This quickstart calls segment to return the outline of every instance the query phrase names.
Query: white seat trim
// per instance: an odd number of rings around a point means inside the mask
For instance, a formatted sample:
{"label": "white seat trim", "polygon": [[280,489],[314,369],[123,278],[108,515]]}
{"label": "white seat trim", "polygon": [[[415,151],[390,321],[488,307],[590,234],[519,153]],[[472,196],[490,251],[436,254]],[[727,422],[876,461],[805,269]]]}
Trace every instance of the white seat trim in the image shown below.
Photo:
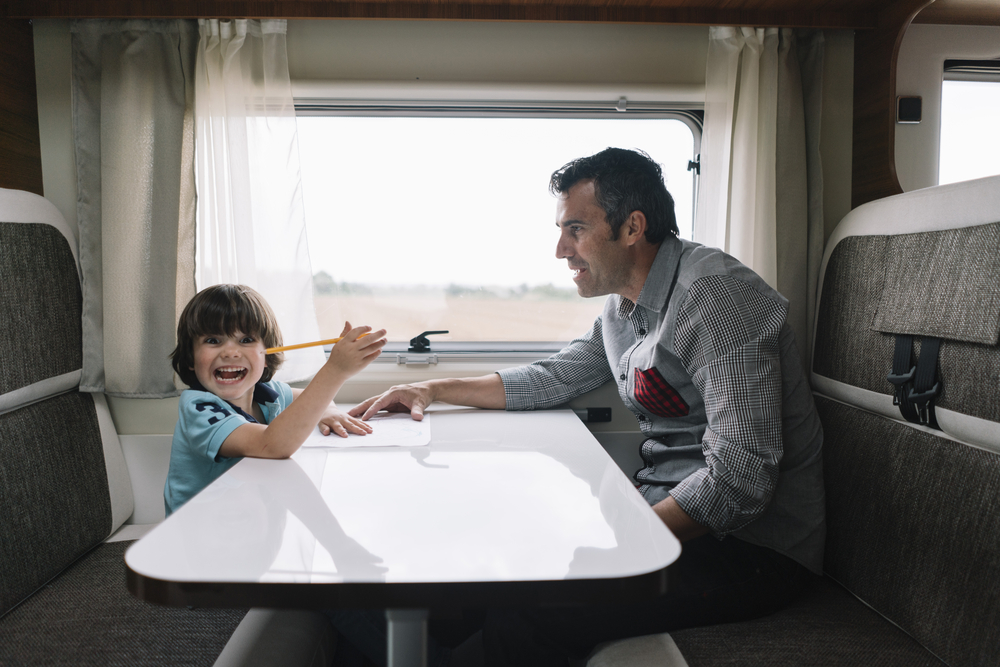
{"label": "white seat trim", "polygon": [[0,395],[0,415],[19,409],[48,398],[72,391],[78,388],[81,378],[82,370],[75,370],[61,375],[48,378],[7,393]]}
{"label": "white seat trim", "polygon": [[17,223],[41,223],[48,224],[56,228],[67,240],[80,276],[79,261],[76,236],[57,208],[50,201],[39,195],[25,191],[0,188],[0,211],[2,211],[0,222]]}
{"label": "white seat trim", "polygon": [[608,642],[597,647],[587,661],[586,667],[688,667],[688,664],[669,633],[660,633]]}
{"label": "white seat trim", "polygon": [[811,377],[811,382],[814,392],[827,398],[883,416],[915,429],[952,440],[968,446],[994,453],[1000,453],[1000,426],[995,422],[975,417],[935,406],[934,411],[940,430],[908,422],[903,419],[898,407],[894,405],[892,396],[861,388],[814,373]]}

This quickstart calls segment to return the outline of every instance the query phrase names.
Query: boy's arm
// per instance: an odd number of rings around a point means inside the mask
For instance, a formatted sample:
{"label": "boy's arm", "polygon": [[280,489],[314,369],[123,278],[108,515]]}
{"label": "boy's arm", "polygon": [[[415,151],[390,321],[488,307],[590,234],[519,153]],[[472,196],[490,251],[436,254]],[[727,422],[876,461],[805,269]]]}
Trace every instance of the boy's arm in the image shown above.
{"label": "boy's arm", "polygon": [[270,424],[244,424],[233,431],[222,444],[218,454],[225,457],[287,458],[297,450],[330,408],[330,403],[345,381],[365,367],[379,355],[385,343],[385,330],[380,330],[362,338],[360,336],[371,331],[371,327],[359,327],[349,331],[334,347],[327,361],[306,388],[301,391],[288,407],[274,418]]}
{"label": "boy's arm", "polygon": [[[374,431],[370,425],[338,408],[333,400],[319,421],[318,426],[322,435],[327,436],[334,434],[346,438],[349,433],[359,435],[366,435]],[[290,388],[294,399],[298,397],[304,390],[300,388]]]}

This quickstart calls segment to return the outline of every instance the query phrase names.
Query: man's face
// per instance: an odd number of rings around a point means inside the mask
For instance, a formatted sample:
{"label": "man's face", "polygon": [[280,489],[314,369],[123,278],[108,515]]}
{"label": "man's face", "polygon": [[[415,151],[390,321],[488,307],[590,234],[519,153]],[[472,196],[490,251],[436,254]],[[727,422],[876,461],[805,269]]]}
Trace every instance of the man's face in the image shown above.
{"label": "man's face", "polygon": [[628,283],[630,259],[622,233],[617,240],[611,240],[612,232],[604,211],[597,202],[593,180],[584,180],[574,185],[558,199],[556,225],[561,230],[556,252],[557,259],[567,259],[569,268],[576,272],[573,278],[581,297],[591,297],[619,293]]}

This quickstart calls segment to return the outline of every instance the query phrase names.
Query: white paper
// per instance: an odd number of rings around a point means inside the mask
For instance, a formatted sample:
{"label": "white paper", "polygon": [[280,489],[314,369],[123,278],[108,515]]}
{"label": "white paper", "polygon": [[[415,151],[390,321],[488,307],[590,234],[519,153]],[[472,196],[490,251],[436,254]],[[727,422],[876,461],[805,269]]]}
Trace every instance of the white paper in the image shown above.
{"label": "white paper", "polygon": [[367,423],[373,428],[373,432],[363,436],[349,433],[346,439],[336,435],[323,436],[317,427],[301,447],[326,447],[341,448],[364,447],[410,447],[427,446],[430,441],[430,414],[425,413],[422,421],[414,421],[408,412],[402,413],[380,413],[370,418]]}

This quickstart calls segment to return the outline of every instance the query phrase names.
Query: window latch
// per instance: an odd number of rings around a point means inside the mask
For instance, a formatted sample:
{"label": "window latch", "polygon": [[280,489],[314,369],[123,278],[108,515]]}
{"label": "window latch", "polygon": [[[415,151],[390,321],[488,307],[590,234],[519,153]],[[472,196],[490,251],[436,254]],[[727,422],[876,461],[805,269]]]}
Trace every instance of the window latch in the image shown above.
{"label": "window latch", "polygon": [[430,352],[430,341],[425,337],[429,335],[440,334],[445,334],[450,333],[446,330],[439,331],[425,331],[410,340],[410,347],[408,348],[408,352]]}
{"label": "window latch", "polygon": [[687,171],[694,171],[698,175],[700,175],[700,166],[701,168],[700,159],[700,154],[696,155],[694,160],[688,162]]}

